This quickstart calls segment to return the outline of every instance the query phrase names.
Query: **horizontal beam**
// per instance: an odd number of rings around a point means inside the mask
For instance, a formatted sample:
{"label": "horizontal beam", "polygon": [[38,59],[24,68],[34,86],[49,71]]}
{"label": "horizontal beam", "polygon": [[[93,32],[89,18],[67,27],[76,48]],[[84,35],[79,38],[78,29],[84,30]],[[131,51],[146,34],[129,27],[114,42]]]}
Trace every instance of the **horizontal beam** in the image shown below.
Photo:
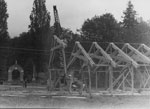
{"label": "horizontal beam", "polygon": [[97,69],[100,67],[108,67],[110,65],[106,64],[97,64],[94,66],[99,67]]}
{"label": "horizontal beam", "polygon": [[99,56],[93,53],[89,53],[89,56],[93,58],[99,59],[100,60],[104,60],[105,58],[105,60],[107,59],[103,56]]}
{"label": "horizontal beam", "polygon": [[52,68],[54,69],[48,69],[51,71],[64,71],[64,69],[58,69]]}

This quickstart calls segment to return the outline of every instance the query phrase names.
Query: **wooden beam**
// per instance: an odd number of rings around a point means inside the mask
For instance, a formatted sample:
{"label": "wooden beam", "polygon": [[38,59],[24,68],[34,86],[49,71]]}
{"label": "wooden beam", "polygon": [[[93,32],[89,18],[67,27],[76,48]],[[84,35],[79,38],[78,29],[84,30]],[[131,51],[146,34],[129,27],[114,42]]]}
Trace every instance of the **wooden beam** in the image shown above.
{"label": "wooden beam", "polygon": [[67,70],[69,68],[72,63],[76,60],[76,57],[73,57],[69,62],[67,65]]}
{"label": "wooden beam", "polygon": [[131,92],[133,95],[134,91],[134,76],[133,67],[130,67],[131,80]]}
{"label": "wooden beam", "polygon": [[144,55],[149,56],[150,54],[150,49],[147,45],[143,44],[141,44],[141,47],[140,45],[139,49],[143,47],[143,48],[148,52],[144,53]]}
{"label": "wooden beam", "polygon": [[97,42],[92,42],[94,43],[96,48],[100,50],[104,57],[109,61],[110,61],[111,65],[114,67],[118,66],[117,65],[110,56],[110,55],[105,52],[98,44]]}
{"label": "wooden beam", "polygon": [[95,78],[96,86],[96,91],[98,88],[98,75],[96,71],[96,80]]}
{"label": "wooden beam", "polygon": [[51,51],[55,51],[54,50],[64,47],[62,45],[58,45],[56,46],[52,48],[51,47]]}
{"label": "wooden beam", "polygon": [[64,44],[64,41],[60,39],[55,35],[53,36],[56,41],[64,47],[66,47],[67,46],[65,42]]}
{"label": "wooden beam", "polygon": [[65,74],[67,74],[67,70],[66,59],[64,47],[62,50],[63,56],[64,68]]}
{"label": "wooden beam", "polygon": [[84,56],[78,55],[73,55],[76,57],[84,61],[88,61],[87,60]]}
{"label": "wooden beam", "polygon": [[93,61],[89,55],[85,50],[80,43],[80,42],[77,41],[75,42],[80,49],[83,54],[85,57],[89,62],[91,66],[95,65],[94,61]]}
{"label": "wooden beam", "polygon": [[108,69],[109,71],[109,87],[111,94],[113,90],[113,70],[111,66],[110,65]]}
{"label": "wooden beam", "polygon": [[90,53],[89,56],[93,58],[105,60],[104,59],[106,60],[107,59],[103,56],[99,56],[93,53]]}
{"label": "wooden beam", "polygon": [[49,73],[49,77],[48,82],[49,82],[51,83],[47,85],[49,85],[48,88],[50,88],[50,92],[51,91],[53,87],[52,86],[52,74],[50,69],[48,69]]}
{"label": "wooden beam", "polygon": [[126,43],[127,46],[130,50],[135,52],[143,61],[144,64],[145,62],[149,64],[150,64],[150,60],[147,56],[143,55],[143,54],[133,47],[128,43]]}
{"label": "wooden beam", "polygon": [[92,97],[91,90],[91,71],[90,66],[88,66],[88,70],[89,78],[89,93],[90,99]]}
{"label": "wooden beam", "polygon": [[93,42],[92,44],[89,51],[87,52],[90,53],[91,53],[94,47],[94,46]]}
{"label": "wooden beam", "polygon": [[108,76],[108,71],[105,71],[105,89],[109,88],[108,87],[108,79],[109,81]]}
{"label": "wooden beam", "polygon": [[[67,65],[67,70],[69,68],[72,63],[76,60],[76,57],[73,55],[77,55],[81,52],[80,51],[81,50],[76,51],[76,53],[73,53],[72,52],[71,57],[72,57]],[[75,52],[75,46],[73,51],[74,52]]]}
{"label": "wooden beam", "polygon": [[110,65],[107,64],[97,64],[94,66],[99,67],[95,69],[97,69],[100,67],[106,67]]}
{"label": "wooden beam", "polygon": [[[116,56],[110,55],[111,57],[117,60],[119,60],[119,62],[128,62],[128,60],[126,60],[123,58],[121,57],[123,56]],[[118,64],[117,61],[116,63]]]}
{"label": "wooden beam", "polygon": [[117,50],[118,50],[119,53],[122,57],[123,58],[128,61],[132,63],[134,67],[137,67],[135,68],[139,67],[138,63],[135,61],[125,53],[113,43],[111,43],[112,47]]}
{"label": "wooden beam", "polygon": [[150,51],[150,49],[147,45],[143,44],[140,44],[148,51]]}

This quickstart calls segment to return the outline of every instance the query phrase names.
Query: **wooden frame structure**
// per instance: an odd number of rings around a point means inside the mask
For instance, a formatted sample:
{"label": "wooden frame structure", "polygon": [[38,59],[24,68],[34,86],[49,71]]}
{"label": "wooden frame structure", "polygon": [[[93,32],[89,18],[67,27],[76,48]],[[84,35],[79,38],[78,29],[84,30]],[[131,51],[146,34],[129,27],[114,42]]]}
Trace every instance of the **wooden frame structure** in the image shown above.
{"label": "wooden frame structure", "polygon": [[[142,78],[143,76],[142,80],[143,78],[142,85],[141,87],[144,88],[150,88],[150,66],[148,65],[144,65],[146,66],[142,66],[144,67],[140,69],[144,69],[142,75],[143,73]],[[150,49],[147,45],[143,44],[141,44],[138,49],[140,52],[149,58],[150,58]]]}
{"label": "wooden frame structure", "polygon": [[[52,82],[52,71],[57,71],[55,72],[60,71],[64,72],[65,75],[67,72],[66,62],[65,51],[64,50],[67,45],[66,44],[63,40],[59,39],[55,34],[53,37],[53,43],[54,43],[52,48],[51,48],[50,52],[51,56],[50,54],[49,65],[49,79],[50,83],[49,81],[50,85],[49,83],[50,86],[49,86],[52,90],[54,88],[56,84]],[[57,51],[58,49],[61,54],[62,52],[63,59],[63,63],[64,67],[63,65],[64,68],[63,69],[59,69],[53,68],[54,67],[50,64],[52,64],[56,49]],[[56,83],[59,83],[57,80]],[[59,78],[57,79],[60,80]],[[57,58],[59,58],[58,56]],[[60,73],[59,77],[60,75],[61,75]]]}
{"label": "wooden frame structure", "polygon": [[[98,82],[99,78],[98,76],[101,72],[105,72],[105,86],[106,90],[112,93],[113,91],[118,90],[127,91],[131,91],[132,93],[137,90],[140,89],[150,88],[150,48],[144,44],[139,45],[137,49],[128,43],[123,44],[120,48],[117,44],[113,43],[109,43],[106,48],[103,48],[100,44],[100,43],[95,42],[91,42],[90,48],[86,49],[85,50],[86,46],[83,46],[83,44],[77,41],[75,44],[71,54],[69,60],[66,64],[65,54],[65,50],[66,44],[56,36],[53,38],[57,41],[58,45],[51,49],[51,51],[61,48],[63,54],[65,66],[64,65],[64,70],[66,74],[67,74],[69,70],[77,60],[79,60],[81,64],[79,69],[80,73],[87,72],[88,74],[88,83],[90,95],[92,94],[91,77],[94,73],[95,75],[95,87],[98,91]],[[135,84],[138,83],[137,85]]]}

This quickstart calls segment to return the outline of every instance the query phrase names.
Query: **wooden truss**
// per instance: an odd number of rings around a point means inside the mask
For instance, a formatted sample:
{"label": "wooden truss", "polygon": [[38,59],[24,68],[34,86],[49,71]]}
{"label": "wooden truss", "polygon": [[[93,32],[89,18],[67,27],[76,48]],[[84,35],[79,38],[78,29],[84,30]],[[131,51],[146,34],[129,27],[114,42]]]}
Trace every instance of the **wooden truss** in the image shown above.
{"label": "wooden truss", "polygon": [[[145,45],[142,44],[139,49],[136,49],[129,44],[127,42],[122,48],[116,47],[118,46],[113,43],[110,43],[105,51],[97,42],[93,42],[89,51],[84,53],[88,54],[87,55],[89,57],[83,58],[80,50],[75,48],[72,55],[72,59],[70,62],[76,61],[74,60],[77,59],[81,59],[85,61],[86,62],[90,62],[85,60],[87,59],[90,60],[92,59],[94,63],[93,65],[96,66],[93,70],[95,72],[102,72],[98,70],[98,69],[103,66],[108,67],[108,71],[105,72],[109,74],[108,80],[109,78],[109,86],[108,90],[119,89],[126,91],[125,90],[131,89],[132,91],[133,92],[135,88],[135,82],[136,76],[134,75],[138,75],[140,74],[144,75],[144,79],[143,79],[140,88],[149,88],[150,75],[149,70],[150,60],[148,56],[150,56],[150,48]],[[80,47],[77,48],[81,48],[84,49],[78,41],[78,44],[76,44],[76,48],[77,47],[79,43]],[[141,50],[142,46],[143,48],[145,52],[141,52]],[[97,77],[96,75],[96,79],[98,79]],[[71,63],[67,64],[70,65],[70,64]],[[141,73],[138,72],[143,72]],[[116,73],[117,71],[117,75]]]}
{"label": "wooden truss", "polygon": [[103,66],[108,66],[109,64],[113,67],[116,67],[117,64],[116,63],[110,56],[110,55],[106,53],[103,49],[103,48],[100,47],[97,42],[93,42],[93,43],[88,53],[89,53],[89,54],[92,59],[94,58],[98,59],[98,62],[95,64],[100,64],[98,65],[102,66],[105,65]]}
{"label": "wooden truss", "polygon": [[150,59],[139,51],[130,45],[131,44],[126,43],[123,48],[122,50],[127,54],[133,59],[140,64],[149,64],[150,63]]}
{"label": "wooden truss", "polygon": [[[55,88],[56,85],[60,83],[60,79],[62,75],[63,74],[66,74],[67,72],[66,63],[65,48],[67,46],[65,42],[57,37],[55,34],[53,37],[53,47],[52,47],[50,52],[51,56],[50,54],[49,67],[49,73],[50,71],[49,76],[49,80],[47,81],[50,81],[49,87],[51,87],[51,89]],[[59,69],[59,71],[58,69],[54,69],[52,63],[53,65],[53,61],[55,54],[56,50],[59,50],[59,53],[61,53],[63,57],[63,69]],[[58,74],[60,75],[59,76],[55,83],[52,82],[52,73],[53,71],[57,72],[58,71],[60,72],[60,70],[62,74]],[[62,73],[63,71],[64,73]]]}
{"label": "wooden truss", "polygon": [[55,51],[59,49],[62,53],[63,57],[64,65],[65,74],[67,72],[66,67],[66,62],[65,51],[64,50],[67,45],[66,44],[63,40],[59,39],[55,34],[53,37],[53,42],[54,44],[52,48],[51,49],[50,53],[51,53],[49,62],[49,66],[52,70],[51,65],[51,64],[53,60],[55,53]]}
{"label": "wooden truss", "polygon": [[73,50],[70,58],[70,61],[67,66],[68,69],[70,65],[77,59],[83,60],[84,61],[84,65],[87,64],[89,64],[91,66],[95,65],[94,61],[92,60],[90,56],[85,50],[80,43],[81,42],[76,42]]}
{"label": "wooden truss", "polygon": [[[142,72],[141,78],[142,77],[143,80],[142,83],[141,87],[144,88],[149,88],[150,86],[150,69],[149,65],[146,65],[144,66],[140,69],[144,71],[140,71]],[[141,53],[149,58],[150,58],[150,49],[147,45],[143,44],[141,44],[138,49]]]}
{"label": "wooden truss", "polygon": [[[133,91],[134,93],[135,89],[143,88],[150,88],[150,48],[144,44],[141,44],[138,49],[135,48],[128,43],[125,43],[122,48],[120,48],[114,43],[109,43],[106,49],[102,48],[99,43],[95,42],[92,43],[91,46],[87,52],[80,42],[76,41],[73,49],[68,63],[66,63],[65,54],[65,50],[66,44],[61,40],[58,37],[54,36],[54,38],[58,44],[53,48],[52,47],[51,51],[54,51],[61,48],[64,55],[64,62],[66,66],[64,68],[66,73],[68,73],[69,69],[71,69],[74,64],[78,60],[82,61],[80,67],[80,72],[88,72],[89,78],[89,87],[90,93],[92,88],[91,83],[91,77],[94,73],[96,77],[95,76],[96,82],[95,80],[96,85],[96,89],[98,89],[98,79],[99,81],[98,73],[104,72],[106,73],[105,82],[107,87],[108,84],[107,90],[111,92],[117,89],[118,90],[124,90],[122,91],[131,90],[132,93]],[[137,77],[140,77],[140,85],[138,88],[136,87],[136,83]],[[104,69],[104,66],[106,70],[102,70]],[[86,66],[86,71],[85,69]]]}

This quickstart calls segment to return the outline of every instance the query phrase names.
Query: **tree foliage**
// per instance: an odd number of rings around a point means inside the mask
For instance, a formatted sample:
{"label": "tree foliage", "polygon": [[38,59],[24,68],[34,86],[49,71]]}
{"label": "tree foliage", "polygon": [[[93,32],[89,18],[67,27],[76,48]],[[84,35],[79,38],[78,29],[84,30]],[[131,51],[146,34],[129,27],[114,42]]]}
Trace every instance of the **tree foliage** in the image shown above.
{"label": "tree foliage", "polygon": [[148,25],[148,23],[142,20],[141,20],[137,26],[136,27],[136,34],[138,38],[138,42],[140,43],[144,43],[148,45],[150,45],[150,25]]}
{"label": "tree foliage", "polygon": [[34,32],[40,31],[39,30],[39,29],[44,28],[45,29],[49,29],[50,25],[50,13],[47,11],[45,3],[47,1],[43,0],[34,0],[33,7],[30,17],[31,24],[29,26],[30,30]]}
{"label": "tree foliage", "polygon": [[83,24],[81,30],[83,37],[85,37],[87,39],[97,39],[95,40],[99,39],[99,41],[104,41],[106,42],[115,41],[118,36],[119,38],[119,34],[120,30],[119,32],[120,26],[118,22],[117,24],[117,21],[112,14],[108,13],[105,13],[107,14],[103,14],[102,16],[96,16],[91,19],[87,19]]}
{"label": "tree foliage", "polygon": [[[0,56],[0,76],[3,75],[1,72],[6,72],[7,70],[7,66],[12,66],[17,59],[18,63],[18,64],[22,66],[25,71],[25,74],[30,75],[28,76],[32,77],[33,67],[33,63],[36,67],[36,71],[39,72],[46,72],[47,67],[49,59],[52,37],[54,34],[57,35],[57,30],[53,29],[57,26],[60,26],[55,23],[54,26],[50,26],[50,14],[47,10],[45,4],[46,0],[34,0],[33,7],[31,12],[30,19],[31,22],[29,26],[29,30],[30,31],[21,33],[18,37],[11,39],[10,43],[9,52],[5,49],[3,47],[4,45],[8,45],[4,42],[9,40],[6,39],[9,39],[7,29],[7,21],[8,15],[7,10],[7,6],[4,0],[0,0]],[[124,14],[123,19],[123,21],[119,23],[118,22],[111,13],[107,13],[100,16],[94,16],[93,18],[85,20],[80,30],[81,36],[78,34],[74,34],[70,29],[62,28],[61,31],[61,38],[66,41],[68,46],[65,50],[67,51],[66,60],[68,60],[70,55],[67,55],[72,51],[75,41],[89,41],[112,42],[125,42],[134,43],[136,42],[141,43],[145,43],[149,45],[150,45],[150,25],[149,21],[148,23],[142,20],[138,21],[137,20],[136,12],[132,3],[129,0],[126,10],[122,13]],[[8,61],[6,59],[7,57]],[[55,60],[58,61],[58,59]],[[7,63],[8,65],[5,64]]]}
{"label": "tree foliage", "polygon": [[37,54],[32,57],[34,61],[34,65],[35,64],[37,69],[35,69],[39,72],[43,72],[44,67],[43,65],[44,63],[48,63],[48,58],[47,60],[48,56],[46,55],[45,54],[45,50],[51,49],[50,48],[50,39],[51,35],[50,24],[50,14],[47,10],[45,2],[46,4],[46,1],[44,0],[34,0],[33,7],[32,11],[31,12],[30,18],[31,24],[29,26],[29,33],[32,41],[32,45],[30,45],[34,48],[33,49],[41,50],[44,51],[40,54]]}
{"label": "tree foliage", "polygon": [[8,53],[8,49],[5,48],[5,46],[8,46],[9,36],[7,30],[8,30],[7,23],[8,16],[7,9],[7,5],[5,1],[6,0],[0,0],[0,78],[4,76],[1,75],[6,75],[7,73],[7,63]]}
{"label": "tree foliage", "polygon": [[129,1],[126,9],[123,13],[124,15],[123,19],[123,23],[122,23],[124,28],[130,29],[134,28],[137,24],[138,22],[137,21],[136,14],[137,16],[135,9],[134,11],[134,7],[132,3],[130,2],[132,1]]}
{"label": "tree foliage", "polygon": [[134,7],[132,3],[131,2],[130,0],[127,5],[127,7],[125,11],[123,13],[124,15],[122,25],[123,27],[122,28],[123,38],[124,42],[128,42],[132,43],[135,42],[139,42],[139,38],[137,34],[136,35],[137,31],[137,28],[136,28],[138,24],[136,14],[136,10],[135,12]]}
{"label": "tree foliage", "polygon": [[8,39],[8,35],[7,28],[8,30],[7,23],[8,16],[7,9],[7,5],[5,1],[4,0],[0,0],[0,40],[1,44],[3,41],[1,40],[5,40]]}

